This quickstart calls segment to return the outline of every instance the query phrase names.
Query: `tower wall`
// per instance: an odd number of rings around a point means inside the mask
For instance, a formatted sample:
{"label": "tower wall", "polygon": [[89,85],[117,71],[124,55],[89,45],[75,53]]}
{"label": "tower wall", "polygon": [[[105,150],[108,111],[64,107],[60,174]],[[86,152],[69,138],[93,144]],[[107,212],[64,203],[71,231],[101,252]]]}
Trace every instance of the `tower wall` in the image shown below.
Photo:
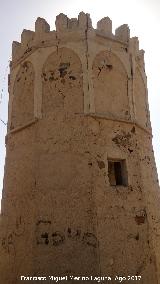
{"label": "tower wall", "polygon": [[[112,35],[112,24],[109,18],[105,18],[98,22],[97,29],[93,29],[89,15],[81,12],[78,19],[69,19],[61,13],[56,20],[56,31],[50,31],[49,26],[44,19],[38,18],[34,32],[24,30],[22,34],[22,43],[13,43],[13,58],[11,68],[9,91],[10,90],[8,131],[6,139],[7,151],[2,205],[1,228],[1,250],[0,271],[4,284],[21,283],[20,276],[74,275],[79,276],[111,276],[113,284],[115,276],[141,275],[140,284],[157,284],[159,277],[159,255],[157,251],[159,244],[157,237],[159,230],[157,223],[159,219],[158,203],[159,198],[157,177],[151,141],[152,137],[149,119],[146,79],[144,68],[143,51],[139,51],[137,38],[130,39],[128,25],[120,26]],[[128,279],[126,283],[133,282]],[[120,167],[118,172],[116,166]]]}

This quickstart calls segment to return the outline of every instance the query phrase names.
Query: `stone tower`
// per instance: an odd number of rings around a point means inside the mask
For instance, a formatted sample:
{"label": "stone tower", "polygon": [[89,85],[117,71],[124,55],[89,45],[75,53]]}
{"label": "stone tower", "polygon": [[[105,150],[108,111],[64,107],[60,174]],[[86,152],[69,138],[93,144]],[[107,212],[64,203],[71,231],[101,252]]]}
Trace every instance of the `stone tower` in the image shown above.
{"label": "stone tower", "polygon": [[[97,29],[93,29],[89,15],[82,12],[77,18],[70,19],[61,13],[56,19],[56,31],[51,31],[47,22],[43,18],[38,18],[35,25],[35,31],[24,30],[21,37],[21,43],[13,42],[13,50],[11,68],[9,79],[9,109],[8,132],[6,139],[7,148],[0,229],[0,284],[17,284],[25,282],[19,276],[31,276],[30,283],[53,283],[49,276],[65,276],[72,281],[69,276],[110,276],[109,283],[120,283],[115,276],[124,276],[125,283],[160,284],[159,229],[159,189],[152,145],[152,138],[147,97],[147,88],[144,64],[144,51],[139,49],[137,37],[131,38],[128,26],[123,25],[116,29],[115,34],[112,33],[112,22],[108,17],[101,19],[97,24]],[[46,281],[40,280],[35,277],[46,277]],[[128,276],[133,276],[131,282]],[[94,282],[89,278],[88,283]],[[79,283],[84,283],[81,278]]]}

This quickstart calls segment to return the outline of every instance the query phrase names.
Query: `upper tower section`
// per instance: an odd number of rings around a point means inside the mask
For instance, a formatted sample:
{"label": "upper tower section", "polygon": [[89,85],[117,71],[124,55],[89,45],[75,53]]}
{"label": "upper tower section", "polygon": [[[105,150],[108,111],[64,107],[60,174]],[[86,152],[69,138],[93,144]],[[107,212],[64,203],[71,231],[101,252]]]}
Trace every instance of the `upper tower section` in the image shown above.
{"label": "upper tower section", "polygon": [[62,113],[71,116],[76,114],[97,116],[112,120],[122,121],[135,124],[144,129],[150,132],[150,126],[146,79],[144,63],[144,51],[139,49],[138,37],[130,38],[130,31],[128,25],[125,24],[117,28],[114,34],[112,30],[112,22],[108,16],[98,21],[96,30],[92,27],[92,23],[89,15],[81,12],[78,17],[69,19],[66,15],[61,14],[56,17],[56,31],[50,31],[50,26],[44,19],[38,18],[35,24],[35,31],[23,30],[21,37],[21,43],[13,41],[11,71],[9,86],[10,97],[9,110],[9,119],[8,130],[13,131],[20,129],[37,120],[50,115],[51,113],[56,115]]}

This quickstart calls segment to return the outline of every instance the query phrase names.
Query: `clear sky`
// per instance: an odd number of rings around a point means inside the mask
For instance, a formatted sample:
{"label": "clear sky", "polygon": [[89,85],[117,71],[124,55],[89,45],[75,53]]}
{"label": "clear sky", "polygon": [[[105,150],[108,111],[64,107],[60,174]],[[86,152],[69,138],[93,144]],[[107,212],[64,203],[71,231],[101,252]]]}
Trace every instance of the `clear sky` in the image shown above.
{"label": "clear sky", "polygon": [[[123,24],[128,24],[131,32],[131,36],[139,36],[140,48],[145,49],[145,55],[146,71],[148,79],[149,101],[153,134],[153,142],[158,173],[160,178],[160,93],[160,58],[159,54],[160,50],[160,0],[73,0],[13,0],[0,0],[0,83],[0,118],[6,122],[7,120],[8,99],[7,86],[7,73],[9,69],[7,69],[8,63],[11,57],[11,49],[12,41],[20,41],[21,33],[23,29],[29,29],[34,30],[34,24],[38,16],[42,17],[46,19],[53,30],[55,27],[55,19],[58,14],[62,12],[70,17],[77,17],[79,12],[83,11],[91,15],[93,26],[96,27],[96,22],[103,17],[108,16],[111,18],[113,25],[113,30]],[[3,185],[3,179],[5,155],[5,141],[6,129],[5,125],[0,122],[0,198]]]}

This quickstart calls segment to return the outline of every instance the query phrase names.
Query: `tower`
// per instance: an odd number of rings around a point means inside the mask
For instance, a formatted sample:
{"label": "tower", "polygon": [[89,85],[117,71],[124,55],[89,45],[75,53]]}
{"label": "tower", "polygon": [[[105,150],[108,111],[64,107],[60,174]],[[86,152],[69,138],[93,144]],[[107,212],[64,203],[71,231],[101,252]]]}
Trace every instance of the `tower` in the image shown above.
{"label": "tower", "polygon": [[[3,284],[13,284],[24,283],[20,276],[39,277],[47,277],[48,284],[50,275],[63,276],[80,276],[108,276],[112,278],[111,283],[117,283],[115,277],[122,276],[126,277],[125,283],[134,283],[127,276],[139,277],[140,284],[156,284],[160,282],[159,269],[160,264],[159,251],[159,192],[156,169],[152,147],[152,136],[147,98],[147,87],[144,63],[144,51],[139,49],[137,38],[130,38],[128,25],[123,25],[116,29],[115,34],[112,33],[112,21],[107,17],[97,22],[97,29],[93,29],[89,15],[82,12],[77,18],[70,19],[61,13],[56,19],[56,31],[52,31],[44,19],[38,18],[35,24],[35,32],[24,30],[21,37],[21,43],[14,42],[11,69],[9,80],[9,109],[8,132],[6,139],[7,150],[2,205],[1,227],[0,268],[1,280]],[[30,280],[35,283],[35,279]]]}

